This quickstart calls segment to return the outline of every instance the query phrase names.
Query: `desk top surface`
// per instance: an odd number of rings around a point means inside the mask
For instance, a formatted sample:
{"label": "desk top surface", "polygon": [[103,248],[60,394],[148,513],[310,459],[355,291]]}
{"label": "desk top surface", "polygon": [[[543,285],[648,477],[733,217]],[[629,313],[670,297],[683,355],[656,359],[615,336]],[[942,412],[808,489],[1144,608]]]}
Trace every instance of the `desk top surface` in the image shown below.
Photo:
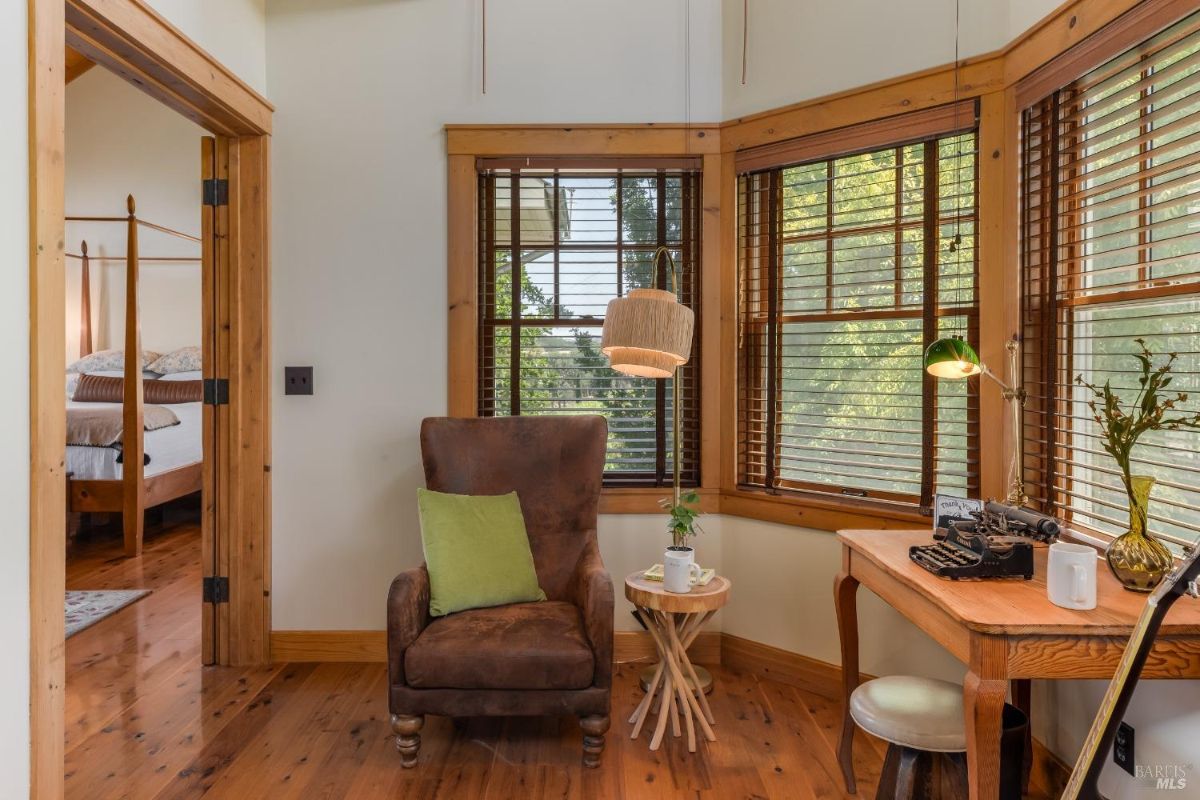
{"label": "desk top surface", "polygon": [[[1028,581],[1016,579],[957,581],[939,578],[911,561],[908,554],[910,545],[931,543],[931,530],[841,530],[838,534],[843,545],[853,551],[852,558],[865,558],[934,603],[967,628],[985,633],[1015,635],[1129,635],[1149,596],[1123,589],[1104,563],[1098,564],[1098,606],[1090,611],[1069,610],[1052,604],[1046,595],[1046,574],[1047,546],[1035,545],[1035,577]],[[1183,635],[1200,635],[1200,602],[1184,596],[1173,606],[1160,629],[1160,636]]]}

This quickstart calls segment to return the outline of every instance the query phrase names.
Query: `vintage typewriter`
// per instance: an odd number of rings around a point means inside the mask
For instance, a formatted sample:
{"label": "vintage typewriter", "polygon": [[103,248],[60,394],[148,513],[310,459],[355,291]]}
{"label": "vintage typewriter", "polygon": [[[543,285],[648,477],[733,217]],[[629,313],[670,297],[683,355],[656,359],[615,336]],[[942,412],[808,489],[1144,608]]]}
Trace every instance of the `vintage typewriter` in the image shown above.
{"label": "vintage typewriter", "polygon": [[1017,578],[1032,579],[1034,570],[1033,541],[1048,543],[1056,540],[1060,531],[1059,523],[1053,518],[1025,508],[988,501],[980,511],[972,512],[972,519],[950,520],[948,528],[939,528],[934,536],[936,541],[927,545],[918,545],[910,547],[910,559],[937,576],[952,579]]}

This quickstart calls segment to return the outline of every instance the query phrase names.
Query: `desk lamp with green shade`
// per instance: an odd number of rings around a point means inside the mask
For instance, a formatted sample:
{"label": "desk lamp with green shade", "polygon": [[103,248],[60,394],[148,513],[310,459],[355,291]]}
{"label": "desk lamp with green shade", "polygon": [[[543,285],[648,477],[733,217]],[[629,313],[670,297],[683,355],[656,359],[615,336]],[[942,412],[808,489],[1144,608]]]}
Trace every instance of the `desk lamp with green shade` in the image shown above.
{"label": "desk lamp with green shade", "polygon": [[1019,380],[1019,344],[1016,335],[1007,342],[1009,384],[998,377],[986,364],[982,363],[976,351],[962,337],[954,336],[936,340],[926,349],[923,362],[925,370],[934,377],[944,379],[964,379],[981,374],[991,379],[1001,388],[1002,396],[1009,405],[1011,415],[1012,437],[1012,458],[1009,466],[1010,476],[1006,504],[1016,506],[1026,506],[1027,500],[1023,480],[1021,459],[1022,447],[1021,426],[1022,411],[1028,395]]}

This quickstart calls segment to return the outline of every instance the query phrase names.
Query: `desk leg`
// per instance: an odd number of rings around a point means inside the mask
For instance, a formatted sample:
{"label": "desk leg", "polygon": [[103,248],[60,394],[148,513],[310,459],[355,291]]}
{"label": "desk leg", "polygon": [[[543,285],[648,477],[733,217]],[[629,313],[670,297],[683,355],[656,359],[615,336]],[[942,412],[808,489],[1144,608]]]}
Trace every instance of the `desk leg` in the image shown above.
{"label": "desk leg", "polygon": [[964,680],[964,711],[967,736],[967,767],[970,800],[998,800],[1000,777],[1000,745],[1002,726],[1002,714],[1008,689],[1008,681],[1004,679],[983,679],[974,671],[969,671]]}
{"label": "desk leg", "polygon": [[1031,679],[1013,679],[1011,683],[1012,704],[1024,713],[1029,723],[1026,732],[1022,769],[1022,789],[1024,793],[1028,793],[1032,766],[1032,718]]}
{"label": "desk leg", "polygon": [[848,795],[857,792],[853,761],[853,744],[855,725],[850,714],[850,696],[858,685],[860,672],[859,663],[858,624],[856,602],[859,581],[849,574],[851,553],[847,548],[843,548],[843,571],[835,580],[834,591],[840,641],[843,685],[843,714],[841,736],[838,755]]}

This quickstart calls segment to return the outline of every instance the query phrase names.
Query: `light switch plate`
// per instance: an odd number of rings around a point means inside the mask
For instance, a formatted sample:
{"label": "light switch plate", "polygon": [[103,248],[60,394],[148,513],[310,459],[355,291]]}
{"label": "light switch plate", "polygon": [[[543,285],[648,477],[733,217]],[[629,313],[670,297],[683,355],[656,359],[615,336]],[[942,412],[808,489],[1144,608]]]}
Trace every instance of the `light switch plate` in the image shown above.
{"label": "light switch plate", "polygon": [[313,378],[314,368],[310,366],[303,367],[285,367],[285,395],[313,395]]}

